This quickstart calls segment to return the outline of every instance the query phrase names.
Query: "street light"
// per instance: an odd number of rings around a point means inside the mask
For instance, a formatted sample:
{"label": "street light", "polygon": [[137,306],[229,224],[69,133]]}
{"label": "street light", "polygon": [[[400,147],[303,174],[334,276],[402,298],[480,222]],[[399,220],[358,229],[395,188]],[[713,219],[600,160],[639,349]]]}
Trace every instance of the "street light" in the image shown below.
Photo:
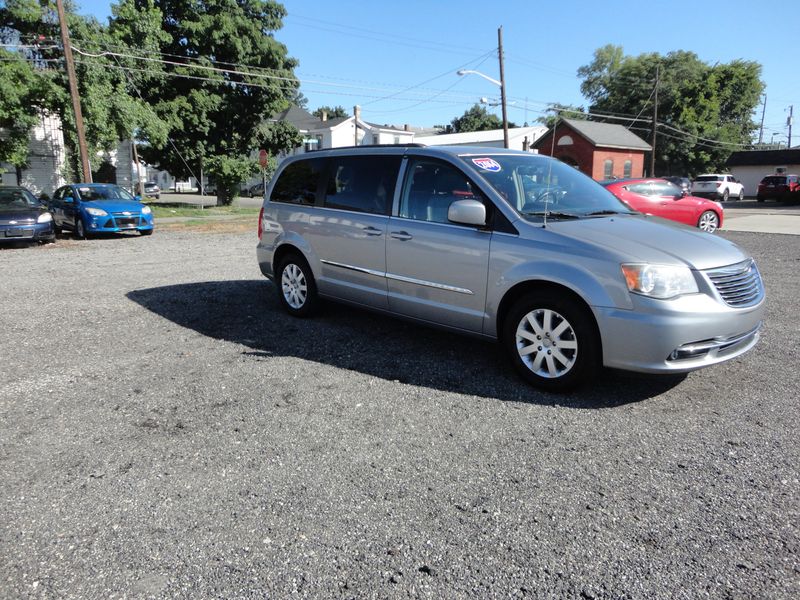
{"label": "street light", "polygon": [[456,72],[460,76],[471,74],[477,75],[500,87],[501,93],[502,118],[503,122],[504,142],[504,147],[509,148],[508,126],[506,100],[505,87],[501,69],[501,80],[499,81],[484,74],[478,71],[472,70],[460,70]]}

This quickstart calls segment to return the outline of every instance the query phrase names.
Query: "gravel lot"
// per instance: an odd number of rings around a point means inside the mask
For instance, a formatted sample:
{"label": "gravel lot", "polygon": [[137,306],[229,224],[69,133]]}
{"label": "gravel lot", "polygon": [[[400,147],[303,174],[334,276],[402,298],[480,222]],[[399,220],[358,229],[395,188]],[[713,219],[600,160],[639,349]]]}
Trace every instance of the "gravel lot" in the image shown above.
{"label": "gravel lot", "polygon": [[797,598],[800,593],[800,520],[798,452],[800,364],[800,237],[723,232],[757,257],[769,293],[768,318],[760,346],[743,358],[681,378],[646,378],[607,373],[593,388],[559,397],[524,386],[493,345],[330,304],[316,320],[296,321],[280,311],[272,286],[261,277],[255,261],[255,235],[249,231],[159,231],[150,238],[116,237],[79,242],[61,238],[54,246],[0,250],[3,354],[0,369],[0,598],[277,598]]}

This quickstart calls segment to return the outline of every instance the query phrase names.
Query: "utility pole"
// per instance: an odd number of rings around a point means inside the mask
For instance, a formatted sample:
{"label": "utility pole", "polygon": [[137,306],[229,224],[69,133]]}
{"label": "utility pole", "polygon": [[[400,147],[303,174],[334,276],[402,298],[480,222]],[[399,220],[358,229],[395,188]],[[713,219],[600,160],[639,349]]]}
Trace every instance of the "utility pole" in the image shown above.
{"label": "utility pole", "polygon": [[354,145],[358,147],[358,122],[360,118],[361,113],[361,109],[359,105],[355,105],[354,108]]}
{"label": "utility pole", "polygon": [[792,136],[793,114],[793,105],[790,105],[789,110],[789,116],[787,120],[788,130],[788,144],[787,148],[791,149],[792,145]]}
{"label": "utility pole", "polygon": [[503,46],[502,43],[502,26],[498,28],[498,51],[501,95],[502,113],[504,140],[504,148],[509,148],[508,123],[507,114],[506,97],[504,73]]}
{"label": "utility pole", "polygon": [[656,140],[657,141],[658,91],[659,85],[659,65],[657,62],[656,67],[656,73],[654,93],[653,111],[652,134],[652,148],[650,164],[650,171],[649,176],[654,178],[655,174]]}
{"label": "utility pole", "polygon": [[758,142],[759,145],[762,144],[763,135],[764,121],[766,105],[767,98],[767,94],[765,92],[763,96],[764,97],[761,120],[759,137]]}
{"label": "utility pole", "polygon": [[78,89],[69,35],[63,3],[63,0],[57,0],[57,9],[61,32],[61,36],[73,108],[75,117],[78,142],[83,174],[83,182],[92,183],[92,177],[85,135],[84,125],[80,102],[80,97]]}

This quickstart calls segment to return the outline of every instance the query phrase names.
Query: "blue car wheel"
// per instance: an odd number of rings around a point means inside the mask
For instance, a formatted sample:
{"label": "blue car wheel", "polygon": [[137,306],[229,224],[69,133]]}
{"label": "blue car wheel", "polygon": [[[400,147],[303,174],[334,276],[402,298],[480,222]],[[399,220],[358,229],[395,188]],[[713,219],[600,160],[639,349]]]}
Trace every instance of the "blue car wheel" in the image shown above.
{"label": "blue car wheel", "polygon": [[82,217],[76,217],[74,228],[75,235],[77,239],[86,239],[86,231],[84,223]]}

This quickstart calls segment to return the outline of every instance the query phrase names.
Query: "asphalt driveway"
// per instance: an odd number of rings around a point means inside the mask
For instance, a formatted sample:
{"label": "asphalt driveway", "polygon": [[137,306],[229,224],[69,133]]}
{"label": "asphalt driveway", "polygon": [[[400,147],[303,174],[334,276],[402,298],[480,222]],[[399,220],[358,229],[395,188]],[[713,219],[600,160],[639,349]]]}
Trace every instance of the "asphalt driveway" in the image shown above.
{"label": "asphalt driveway", "polygon": [[0,374],[0,596],[4,598],[682,598],[796,598],[800,592],[800,481],[797,433],[800,427],[799,237],[723,231],[757,258],[769,293],[768,315],[760,345],[744,357],[686,377],[652,378],[606,373],[594,386],[565,396],[541,393],[521,383],[494,345],[334,305],[311,321],[285,316],[254,262],[255,234],[160,230],[149,238],[124,236],[0,251],[3,357]]}

